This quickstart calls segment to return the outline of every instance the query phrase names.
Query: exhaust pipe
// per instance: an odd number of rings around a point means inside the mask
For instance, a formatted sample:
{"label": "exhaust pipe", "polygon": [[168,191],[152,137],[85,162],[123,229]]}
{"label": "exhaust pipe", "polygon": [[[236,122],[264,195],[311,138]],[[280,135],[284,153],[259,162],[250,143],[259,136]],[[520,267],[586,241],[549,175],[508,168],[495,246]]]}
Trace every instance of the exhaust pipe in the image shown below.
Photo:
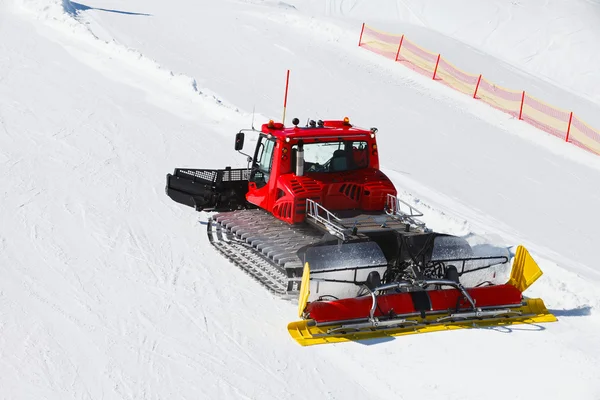
{"label": "exhaust pipe", "polygon": [[298,148],[296,156],[296,176],[303,176],[304,172],[304,159],[303,142],[301,139],[298,143]]}

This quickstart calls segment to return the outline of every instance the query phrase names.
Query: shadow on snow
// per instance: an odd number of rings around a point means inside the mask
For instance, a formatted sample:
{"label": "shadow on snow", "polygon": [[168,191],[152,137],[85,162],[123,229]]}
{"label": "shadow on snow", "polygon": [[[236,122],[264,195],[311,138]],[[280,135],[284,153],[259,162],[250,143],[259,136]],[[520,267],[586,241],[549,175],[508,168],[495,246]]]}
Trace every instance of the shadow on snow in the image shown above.
{"label": "shadow on snow", "polygon": [[557,317],[572,317],[587,316],[591,315],[591,311],[592,307],[585,305],[587,306],[582,306],[572,309],[561,309],[563,310],[555,309],[549,309],[550,313],[551,313]]}
{"label": "shadow on snow", "polygon": [[78,13],[82,11],[95,10],[108,12],[126,15],[141,16],[152,16],[151,14],[143,13],[130,12],[126,11],[115,10],[100,8],[90,7],[83,4],[72,1],[64,1],[65,6],[65,10],[70,14],[76,17]]}

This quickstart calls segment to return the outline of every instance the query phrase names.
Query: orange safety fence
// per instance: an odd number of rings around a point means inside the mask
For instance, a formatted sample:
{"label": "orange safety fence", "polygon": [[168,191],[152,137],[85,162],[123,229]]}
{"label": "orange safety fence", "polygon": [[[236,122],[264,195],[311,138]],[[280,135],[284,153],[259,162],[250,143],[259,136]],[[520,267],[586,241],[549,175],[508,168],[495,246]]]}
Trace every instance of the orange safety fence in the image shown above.
{"label": "orange safety fence", "polygon": [[438,70],[436,75],[436,79],[440,79],[445,84],[465,94],[473,95],[478,83],[480,80],[479,76],[470,74],[462,71],[444,59],[440,57]]}
{"label": "orange safety fence", "polygon": [[438,55],[430,52],[423,48],[422,48],[405,38],[404,38],[402,46],[399,48],[398,61],[407,62],[409,67],[427,76],[431,76],[435,69]]}
{"label": "orange safety fence", "polygon": [[431,52],[419,46],[402,35],[397,35],[379,31],[363,24],[359,41],[359,46],[402,64],[418,72],[472,97],[482,101],[495,108],[522,120],[565,141],[584,149],[600,155],[600,131],[589,126],[571,112],[557,108],[529,95],[524,91],[516,91],[498,86],[479,75],[471,74],[461,70],[436,53]]}
{"label": "orange safety fence", "polygon": [[361,33],[361,37],[359,43],[360,46],[390,59],[395,60],[398,48],[402,35],[397,35],[389,34],[372,29],[363,24],[363,29]]}
{"label": "orange safety fence", "polygon": [[556,108],[535,98],[525,94],[523,105],[522,119],[534,126],[564,140],[566,139],[567,130],[569,130],[570,112]]}
{"label": "orange safety fence", "polygon": [[520,113],[520,108],[522,101],[522,92],[518,91],[515,91],[501,87],[494,84],[482,77],[480,85],[476,94],[476,99],[479,99],[497,109],[516,117],[519,117]]}
{"label": "orange safety fence", "polygon": [[568,141],[580,147],[600,155],[600,132],[591,127],[574,115],[570,129],[570,135]]}

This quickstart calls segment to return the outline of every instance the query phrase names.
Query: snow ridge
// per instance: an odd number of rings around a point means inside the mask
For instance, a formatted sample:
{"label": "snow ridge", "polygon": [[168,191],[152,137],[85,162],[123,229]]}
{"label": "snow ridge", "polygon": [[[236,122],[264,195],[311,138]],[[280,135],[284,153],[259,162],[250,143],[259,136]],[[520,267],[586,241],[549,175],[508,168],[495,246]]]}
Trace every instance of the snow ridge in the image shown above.
{"label": "snow ridge", "polygon": [[[208,89],[199,88],[195,78],[166,69],[154,60],[136,50],[119,43],[114,38],[110,41],[104,41],[94,34],[84,23],[86,17],[81,17],[79,12],[70,0],[18,0],[21,10],[32,15],[58,31],[75,38],[80,42],[103,53],[105,57],[115,58],[132,70],[136,70],[146,75],[154,82],[160,82],[165,87],[170,87],[172,92],[178,96],[184,96],[195,101],[200,96],[204,110],[209,114],[220,119],[248,120],[249,112],[244,112]],[[263,118],[257,114],[256,118]]]}

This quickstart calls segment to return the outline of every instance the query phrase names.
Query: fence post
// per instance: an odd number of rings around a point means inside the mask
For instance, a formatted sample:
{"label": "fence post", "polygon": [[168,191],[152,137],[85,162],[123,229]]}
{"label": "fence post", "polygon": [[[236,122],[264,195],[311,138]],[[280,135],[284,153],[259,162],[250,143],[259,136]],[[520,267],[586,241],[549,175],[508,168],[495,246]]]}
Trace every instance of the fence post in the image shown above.
{"label": "fence post", "polygon": [[400,52],[404,37],[404,34],[403,34],[400,40],[399,46],[397,52],[395,59],[395,61],[398,61],[398,59]]}
{"label": "fence post", "polygon": [[435,68],[434,71],[433,78],[431,79],[435,80],[438,67],[438,66],[440,59],[440,54],[438,54],[438,55]]}
{"label": "fence post", "polygon": [[478,89],[482,76],[482,74],[480,74],[478,79],[477,82],[473,97],[475,100],[476,98],[476,96]]}
{"label": "fence post", "polygon": [[358,46],[360,47],[361,45],[363,33],[364,31],[365,23],[362,24],[362,25],[359,41]]}
{"label": "fence post", "polygon": [[566,140],[564,141],[568,142],[569,141],[570,129],[573,116],[573,112],[571,112],[570,115],[569,120],[568,127],[566,135]]}
{"label": "fence post", "polygon": [[522,95],[522,99],[520,108],[519,119],[520,121],[522,118],[522,114],[524,101],[525,95],[525,91],[523,91]]}

